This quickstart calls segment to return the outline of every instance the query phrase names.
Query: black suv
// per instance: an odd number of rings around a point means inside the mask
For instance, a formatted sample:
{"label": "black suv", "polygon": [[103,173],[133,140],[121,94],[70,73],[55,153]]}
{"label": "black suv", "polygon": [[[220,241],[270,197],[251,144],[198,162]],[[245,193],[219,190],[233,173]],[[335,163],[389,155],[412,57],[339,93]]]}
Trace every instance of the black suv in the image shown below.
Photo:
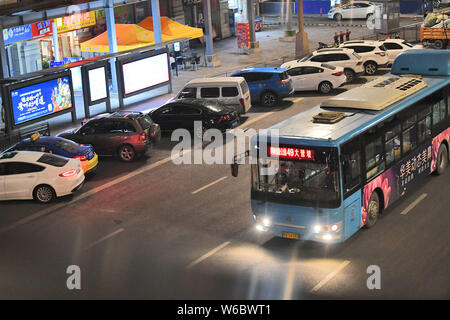
{"label": "black suv", "polygon": [[116,113],[101,114],[87,121],[78,129],[61,133],[57,136],[69,139],[81,144],[91,144],[99,155],[118,155],[121,160],[127,162],[133,161],[137,155],[141,155],[147,153],[151,148],[152,144],[160,141],[161,137],[161,131],[159,125],[155,123],[149,116],[139,112],[114,112]]}

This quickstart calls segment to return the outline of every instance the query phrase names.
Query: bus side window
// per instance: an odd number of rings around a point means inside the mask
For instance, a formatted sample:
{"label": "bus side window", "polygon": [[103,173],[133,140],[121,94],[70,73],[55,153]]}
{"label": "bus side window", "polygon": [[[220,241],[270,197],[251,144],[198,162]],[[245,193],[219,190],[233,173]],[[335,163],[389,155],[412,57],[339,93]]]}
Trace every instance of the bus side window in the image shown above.
{"label": "bus side window", "polygon": [[386,165],[388,166],[394,162],[397,161],[401,158],[401,145],[400,134],[401,128],[400,130],[400,125],[398,125],[393,128],[392,129],[387,131],[385,135],[385,139]]}
{"label": "bus side window", "polygon": [[366,170],[366,179],[368,180],[379,173],[385,170],[385,166],[383,150],[382,137],[379,137],[365,144],[365,148]]}
{"label": "bus side window", "polygon": [[403,153],[404,155],[415,149],[417,146],[417,132],[416,115],[415,115],[404,121],[402,125],[403,131],[403,141],[402,139]]}
{"label": "bus side window", "polygon": [[343,177],[344,197],[347,197],[355,188],[359,186],[361,181],[360,177],[361,173],[360,165],[361,161],[361,154],[358,141],[354,142],[348,143],[342,147],[342,157],[343,173]]}

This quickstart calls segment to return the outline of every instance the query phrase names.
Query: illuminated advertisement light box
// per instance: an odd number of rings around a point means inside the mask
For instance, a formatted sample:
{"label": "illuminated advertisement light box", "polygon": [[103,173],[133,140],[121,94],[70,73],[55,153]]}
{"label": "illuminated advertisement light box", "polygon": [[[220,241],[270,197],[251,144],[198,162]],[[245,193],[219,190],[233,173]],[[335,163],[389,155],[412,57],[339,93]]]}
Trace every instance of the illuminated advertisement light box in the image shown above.
{"label": "illuminated advertisement light box", "polygon": [[54,79],[16,89],[10,91],[13,119],[16,126],[27,122],[41,118],[47,118],[53,115],[73,109],[73,95],[71,85],[71,80],[69,75],[65,75]]}
{"label": "illuminated advertisement light box", "polygon": [[168,64],[168,53],[164,51],[164,53],[129,62],[125,62],[122,66],[124,93],[125,97],[142,92],[153,87],[169,83],[170,79],[170,72]]}
{"label": "illuminated advertisement light box", "polygon": [[105,74],[105,67],[100,67],[94,69],[88,70],[89,85],[90,97],[91,102],[99,101],[108,98],[107,80]]}
{"label": "illuminated advertisement light box", "polygon": [[289,159],[308,160],[314,160],[314,150],[308,149],[295,148],[285,147],[270,147],[269,150],[269,156],[274,157]]}
{"label": "illuminated advertisement light box", "polygon": [[29,24],[25,25],[19,26],[3,29],[3,36],[4,44],[6,45],[22,41],[31,40],[33,37],[32,26]]}

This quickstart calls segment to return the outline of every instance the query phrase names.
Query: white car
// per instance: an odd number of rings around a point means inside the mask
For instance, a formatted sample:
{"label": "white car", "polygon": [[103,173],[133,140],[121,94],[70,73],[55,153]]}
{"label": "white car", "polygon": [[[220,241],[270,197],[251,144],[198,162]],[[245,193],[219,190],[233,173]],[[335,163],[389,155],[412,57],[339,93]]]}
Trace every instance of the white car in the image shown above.
{"label": "white car", "polygon": [[342,67],[347,78],[347,82],[352,82],[356,76],[363,75],[364,73],[363,59],[356,53],[352,49],[340,48],[326,48],[324,49],[320,49],[315,51],[301,59],[300,62],[305,62],[307,61],[324,63],[332,65],[336,67]]}
{"label": "white car", "polygon": [[384,68],[388,66],[389,60],[388,54],[382,43],[377,42],[379,41],[357,40],[352,41],[347,41],[340,45],[341,48],[353,49],[357,54],[363,58],[364,62],[364,70],[367,75],[374,75],[379,68]]}
{"label": "white car", "polygon": [[77,191],[82,187],[85,177],[81,165],[80,160],[74,159],[70,159],[48,153],[27,151],[13,151],[0,154],[0,200],[20,200],[33,199],[42,203],[49,203],[57,197],[69,195]]}
{"label": "white car", "polygon": [[375,5],[368,1],[353,1],[341,7],[336,7],[331,9],[328,13],[328,18],[333,19],[337,21],[344,19],[367,19],[374,14],[375,10]]}
{"label": "white car", "polygon": [[283,64],[280,68],[285,68],[292,79],[295,92],[296,91],[319,91],[320,93],[327,94],[333,89],[342,86],[347,80],[344,72],[344,68],[340,67],[336,67],[326,63],[310,62],[299,62],[297,59]]}
{"label": "white car", "polygon": [[383,45],[385,49],[388,54],[389,65],[393,65],[392,64],[397,56],[401,53],[407,50],[416,49],[423,49],[423,45],[414,45],[402,39],[387,39],[385,40],[380,40],[379,42]]}

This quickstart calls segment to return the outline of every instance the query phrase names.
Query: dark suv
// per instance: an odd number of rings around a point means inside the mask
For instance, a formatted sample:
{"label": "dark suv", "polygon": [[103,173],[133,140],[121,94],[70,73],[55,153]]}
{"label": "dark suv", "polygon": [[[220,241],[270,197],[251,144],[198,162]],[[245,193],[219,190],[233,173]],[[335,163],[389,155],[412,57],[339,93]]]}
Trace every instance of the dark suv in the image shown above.
{"label": "dark suv", "polygon": [[78,129],[71,131],[61,133],[57,136],[69,139],[81,144],[92,144],[99,155],[118,155],[121,160],[127,162],[133,161],[137,155],[141,155],[147,153],[151,148],[152,144],[160,141],[161,137],[161,131],[159,125],[155,123],[149,116],[138,112],[117,112],[108,114],[101,114],[87,121]]}

